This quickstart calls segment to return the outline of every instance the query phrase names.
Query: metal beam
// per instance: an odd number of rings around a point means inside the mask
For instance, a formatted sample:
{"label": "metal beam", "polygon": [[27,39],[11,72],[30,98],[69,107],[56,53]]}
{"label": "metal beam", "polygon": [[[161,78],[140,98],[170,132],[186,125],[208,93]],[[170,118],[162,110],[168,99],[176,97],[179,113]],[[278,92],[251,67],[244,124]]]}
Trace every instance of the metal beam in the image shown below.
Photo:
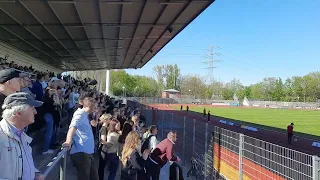
{"label": "metal beam", "polygon": [[[122,23],[122,16],[123,6],[122,4],[120,8],[119,21],[118,19],[119,23]],[[118,30],[118,38],[120,38],[121,27],[119,27]],[[114,58],[114,61],[116,65],[117,63],[117,58]],[[118,54],[119,50],[120,49],[116,49],[116,54]],[[119,47],[119,40],[117,43],[117,47]],[[128,53],[128,50],[127,51]]]}
{"label": "metal beam", "polygon": [[18,35],[14,33],[8,29],[4,27],[3,28],[0,24],[1,29],[2,28],[11,34],[22,40],[22,41],[35,49],[36,49],[43,54],[55,61],[59,63],[58,64],[62,63],[50,55],[42,51],[35,46],[26,41],[24,41],[24,39]]}
{"label": "metal beam", "polygon": [[[148,50],[148,48],[141,48],[138,46],[129,46],[131,47],[127,46],[129,47],[112,47],[106,48],[106,50],[110,50],[125,49],[133,48],[138,49]],[[81,48],[81,50],[102,50],[105,48],[94,48],[90,47],[92,48]],[[66,49],[39,49],[44,51],[48,50],[59,51],[63,51]],[[30,52],[35,52],[35,50],[33,49],[29,50],[29,49],[25,51]],[[78,48],[70,48],[67,50],[78,50]],[[163,46],[152,46],[156,48],[160,48]],[[20,40],[19,40],[18,42],[25,42]],[[5,41],[4,39],[3,41]]]}
{"label": "metal beam", "polygon": [[[83,25],[83,20],[82,22],[81,16],[77,8],[76,4],[74,4],[75,9],[78,15],[80,21],[82,25]],[[86,35],[87,39],[89,39],[89,37],[85,27],[83,26],[83,28]],[[92,49],[93,47],[90,41],[89,42]],[[101,66],[99,59],[98,62],[99,66]],[[80,49],[79,46],[78,48]]]}
{"label": "metal beam", "polygon": [[[165,10],[168,6],[167,3],[161,10],[157,18],[156,19],[154,24],[157,24],[160,18],[164,12]],[[148,37],[151,33],[153,29],[154,28],[151,28],[148,33],[146,37]],[[138,54],[139,50],[138,50],[131,63],[133,63],[135,58],[136,58],[137,54]],[[142,47],[145,42],[145,40],[141,43],[140,48],[142,48]],[[151,45],[151,48],[145,53],[147,54],[152,47]],[[158,39],[162,36],[158,36],[160,37],[156,39]],[[140,62],[143,58],[139,61]],[[135,65],[134,67],[136,67]]]}
{"label": "metal beam", "polygon": [[[142,8],[139,15],[137,23],[135,25],[135,29],[131,38],[135,38],[134,37],[137,31],[138,27],[140,24],[141,18],[145,8],[147,1],[148,0],[144,0],[144,2],[142,6]],[[130,40],[129,48],[126,53],[125,57],[121,66],[122,69],[123,67],[123,66],[126,60],[128,53],[128,52],[131,47],[133,40],[133,39],[131,41]],[[132,62],[134,60],[133,58]],[[140,48],[142,47],[137,47]]]}
{"label": "metal beam", "polygon": [[[66,51],[68,51],[70,55],[72,55],[67,49],[59,40],[49,29],[42,25],[42,27],[46,29],[51,36],[55,38],[57,42],[59,42],[60,45],[66,49]],[[32,11],[28,9],[23,2],[19,0],[20,3],[26,10],[27,11],[41,24],[41,21],[31,12]],[[74,57],[73,55],[74,59],[77,59]],[[43,41],[42,39],[41,41]]]}
{"label": "metal beam", "polygon": [[[30,43],[23,39],[23,38],[12,32],[8,29],[2,26],[1,27],[15,36],[19,38],[17,39],[19,39],[36,49],[40,49],[36,47]],[[16,21],[16,23],[20,24],[20,22],[16,19],[13,17],[7,12],[1,8],[0,8],[4,13],[15,21]],[[23,27],[21,27],[27,31],[35,37],[38,39],[36,40],[41,42],[41,39],[34,34],[34,33],[27,29]],[[42,51],[38,51],[46,55],[55,61],[59,63],[61,63],[61,62],[53,57]],[[42,43],[44,44],[50,48],[50,46],[46,45],[48,44]],[[59,55],[58,53],[57,55]]]}
{"label": "metal beam", "polygon": [[[200,11],[192,17],[190,21],[187,23],[186,23],[185,27],[181,28],[174,36],[172,39],[180,33],[185,28],[197,17],[206,9],[216,0],[208,0],[204,2],[208,2],[207,3],[206,7],[201,10],[203,11]],[[183,12],[184,11],[181,11],[170,24],[173,24]],[[154,56],[164,48],[170,41],[170,40],[164,44],[158,51],[158,52],[155,53]],[[183,10],[187,8],[187,6],[192,2],[190,1],[195,2],[201,2],[199,1],[195,1],[189,0],[188,4],[183,8]],[[142,63],[141,67],[143,67],[148,61]],[[159,41],[157,40],[150,49]],[[137,66],[138,66],[140,62],[134,67],[137,68]],[[144,58],[149,51],[147,51],[147,52],[143,58],[142,59]],[[161,34],[163,35],[166,31],[165,31]]]}
{"label": "metal beam", "polygon": [[[101,26],[116,27],[114,28],[121,27],[133,27],[137,25],[136,23],[64,23],[62,24],[66,27],[76,27],[95,26]],[[161,28],[166,27],[169,25],[167,24],[162,24],[144,23],[139,23],[140,26],[151,27]],[[33,24],[29,24],[23,23],[22,26],[38,26],[42,25],[47,26],[61,26],[61,24],[53,23],[45,23],[39,24],[41,23]],[[176,23],[171,26],[181,26],[186,25],[183,23]],[[3,24],[1,25],[8,26],[17,26],[14,24]]]}
{"label": "metal beam", "polygon": [[[92,2],[92,0],[76,0],[72,1],[64,0],[28,0],[28,2],[37,2],[42,1],[53,3],[55,3],[70,4],[78,2]],[[141,0],[122,1],[118,1],[104,0],[99,0],[103,3],[110,4],[132,4],[137,2],[141,2]],[[187,2],[184,0],[177,0],[170,2],[169,2],[165,0],[148,0],[148,2],[157,2],[160,4],[179,4]],[[1,0],[1,2],[4,2],[9,3],[7,2],[13,3],[17,1],[18,0]],[[198,2],[200,3],[212,1],[213,0],[198,0],[194,1],[197,3]]]}
{"label": "metal beam", "polygon": [[[167,30],[166,28],[161,34],[157,40],[156,40],[145,54],[141,59],[135,66],[136,69],[137,67],[139,64],[139,63],[144,64],[147,62],[143,62],[143,60],[145,57],[153,47],[162,37],[166,32]],[[186,4],[179,12],[175,17],[170,23],[168,27],[172,25],[180,16],[190,4],[192,1],[193,0],[189,0]],[[142,43],[141,47],[143,45]]]}
{"label": "metal beam", "polygon": [[[130,40],[148,40],[157,39],[160,37],[158,36],[151,36],[151,38],[142,37],[130,38],[91,38],[85,39],[81,38],[67,39],[41,39],[41,41],[50,42],[54,42],[59,40],[62,41],[70,41],[85,42],[89,42],[91,40],[100,40],[113,41]],[[169,39],[173,37],[171,36],[164,36],[161,38],[165,38]],[[37,39],[29,39],[27,38],[26,40],[30,41],[35,40],[39,40]],[[16,41],[16,39],[12,39],[8,41]]]}
{"label": "metal beam", "polygon": [[[51,6],[50,3],[47,3],[48,7],[50,7],[51,10],[56,17],[62,25],[62,26],[64,29],[68,34],[74,43],[76,45],[79,49],[79,50],[84,57],[84,55],[82,53],[79,47],[78,46],[78,45],[73,39],[73,38],[67,29],[63,24],[61,20],[55,11]],[[83,64],[83,61],[79,61],[79,64],[80,62],[83,66],[84,67],[91,66],[89,63],[85,64]],[[71,52],[70,54],[72,55]],[[75,59],[77,59],[76,57]]]}
{"label": "metal beam", "polygon": [[[102,16],[101,11],[100,2],[99,0],[95,0],[97,4],[96,3],[97,7],[97,11],[100,23],[102,23]],[[106,55],[107,54],[106,45],[106,41],[104,35],[104,31],[103,26],[100,26],[100,28],[102,35],[103,40],[103,44],[105,51]],[[110,69],[110,60],[109,62],[107,56],[105,56],[105,58],[107,65],[107,69]]]}

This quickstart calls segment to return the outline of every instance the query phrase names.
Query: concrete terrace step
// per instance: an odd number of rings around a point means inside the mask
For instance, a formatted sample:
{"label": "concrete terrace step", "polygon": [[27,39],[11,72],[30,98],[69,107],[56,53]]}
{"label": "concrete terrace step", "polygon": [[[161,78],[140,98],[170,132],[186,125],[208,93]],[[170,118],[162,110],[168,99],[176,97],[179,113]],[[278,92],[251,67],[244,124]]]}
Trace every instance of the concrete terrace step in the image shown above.
{"label": "concrete terrace step", "polygon": [[[66,179],[69,180],[77,180],[77,173],[75,167],[73,167],[72,163],[70,159],[71,158],[68,158],[67,163],[67,170]],[[168,162],[161,170],[160,176],[160,180],[169,180],[169,168],[170,166]],[[56,172],[51,174],[55,174],[57,176],[50,176],[50,179],[47,180],[55,180],[59,179],[59,168],[56,168],[54,171]],[[187,167],[183,166],[182,169],[183,167],[184,180],[191,179],[193,178],[187,178],[187,174],[186,176],[188,170]],[[105,175],[104,180],[107,180],[109,172],[106,167],[105,171]],[[117,175],[115,180],[120,180],[120,172],[118,172],[118,175]]]}
{"label": "concrete terrace step", "polygon": [[[29,136],[33,138],[33,141],[31,145],[32,146],[33,154],[32,152],[34,163],[36,168],[42,172],[44,172],[46,168],[46,167],[50,162],[57,154],[60,150],[60,148],[55,149],[55,152],[52,154],[42,154],[43,143],[44,141],[45,128],[43,128]],[[64,127],[59,129],[58,134],[57,141],[61,143],[64,141],[67,132],[68,126],[67,127],[68,122],[66,118],[63,118],[61,125]]]}

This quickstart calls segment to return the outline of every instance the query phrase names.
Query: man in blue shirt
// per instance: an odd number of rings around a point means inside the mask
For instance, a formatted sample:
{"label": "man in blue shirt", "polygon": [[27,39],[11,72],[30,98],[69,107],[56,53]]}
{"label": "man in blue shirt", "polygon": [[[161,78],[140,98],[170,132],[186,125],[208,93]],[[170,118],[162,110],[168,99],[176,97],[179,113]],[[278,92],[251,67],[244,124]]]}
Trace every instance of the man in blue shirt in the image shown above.
{"label": "man in blue shirt", "polygon": [[71,148],[70,155],[73,162],[77,170],[78,180],[98,180],[98,168],[97,164],[94,159],[94,138],[92,129],[91,125],[96,127],[97,123],[95,120],[89,122],[88,115],[89,113],[93,112],[94,108],[94,102],[93,98],[87,97],[83,99],[83,108],[79,108],[74,112],[68,132],[66,141],[62,146]]}

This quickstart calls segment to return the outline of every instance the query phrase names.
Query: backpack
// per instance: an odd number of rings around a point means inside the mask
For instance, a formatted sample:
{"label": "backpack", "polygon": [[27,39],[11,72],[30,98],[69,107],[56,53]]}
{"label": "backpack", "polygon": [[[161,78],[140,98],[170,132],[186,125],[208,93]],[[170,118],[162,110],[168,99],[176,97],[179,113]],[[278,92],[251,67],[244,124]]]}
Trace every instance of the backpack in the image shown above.
{"label": "backpack", "polygon": [[147,149],[149,149],[149,144],[150,138],[154,136],[155,135],[150,134],[149,137],[146,138],[142,143],[141,150],[141,154],[143,154],[143,152]]}
{"label": "backpack", "polygon": [[121,179],[126,180],[137,180],[138,176],[138,170],[133,168],[133,167],[130,161],[128,160],[126,164],[126,166],[124,166],[121,170]]}

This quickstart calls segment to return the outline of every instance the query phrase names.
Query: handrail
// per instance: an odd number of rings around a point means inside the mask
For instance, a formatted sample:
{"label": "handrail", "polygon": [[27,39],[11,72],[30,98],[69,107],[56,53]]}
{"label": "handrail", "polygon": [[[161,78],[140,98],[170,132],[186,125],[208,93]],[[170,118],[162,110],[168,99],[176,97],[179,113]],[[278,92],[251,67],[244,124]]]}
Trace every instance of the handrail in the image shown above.
{"label": "handrail", "polygon": [[176,178],[175,176],[176,180],[180,180],[180,171],[179,167],[176,167],[175,172],[176,170]]}
{"label": "handrail", "polygon": [[60,171],[60,180],[65,180],[66,178],[66,166],[67,158],[68,148],[66,147],[64,147],[58,154],[57,156],[53,158],[51,162],[49,163],[48,164],[44,173],[42,174],[45,176],[45,180],[47,178],[49,174],[58,163],[60,162],[61,158],[63,158],[63,162],[61,162]]}

